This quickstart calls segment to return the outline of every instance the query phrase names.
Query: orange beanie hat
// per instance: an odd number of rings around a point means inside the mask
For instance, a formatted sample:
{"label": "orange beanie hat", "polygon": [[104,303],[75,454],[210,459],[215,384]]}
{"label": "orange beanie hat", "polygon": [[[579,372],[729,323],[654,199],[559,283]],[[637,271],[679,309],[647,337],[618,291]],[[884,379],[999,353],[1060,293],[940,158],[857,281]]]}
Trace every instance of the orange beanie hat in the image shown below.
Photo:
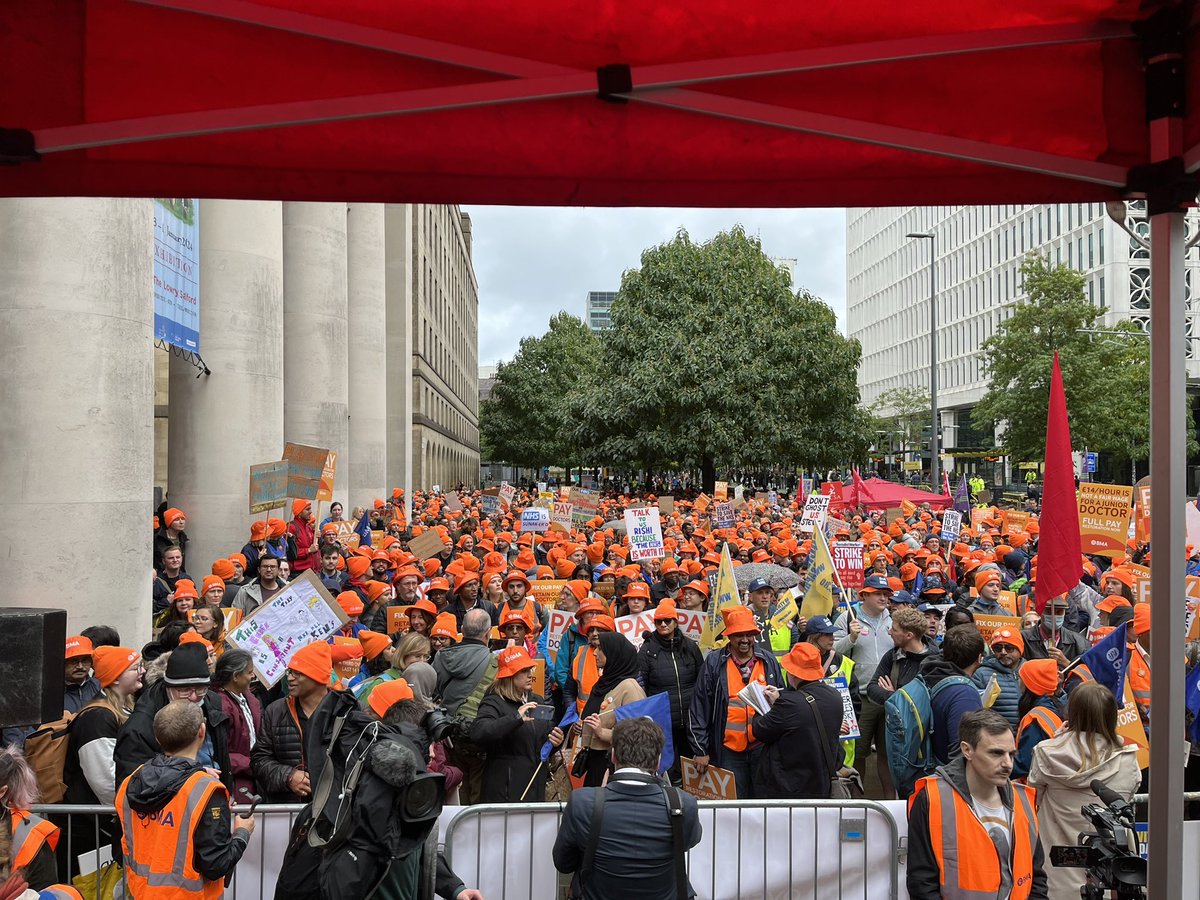
{"label": "orange beanie hat", "polygon": [[328,685],[332,675],[332,662],[331,645],[323,641],[319,641],[305,646],[295,652],[288,664],[289,669],[304,675],[321,684]]}
{"label": "orange beanie hat", "polygon": [[223,581],[227,581],[235,577],[235,569],[232,561],[228,559],[218,559],[212,564],[211,573]]}
{"label": "orange beanie hat", "polygon": [[102,688],[106,688],[115,682],[120,676],[140,659],[140,652],[127,647],[103,645],[95,648],[93,655],[93,666],[96,677]]}

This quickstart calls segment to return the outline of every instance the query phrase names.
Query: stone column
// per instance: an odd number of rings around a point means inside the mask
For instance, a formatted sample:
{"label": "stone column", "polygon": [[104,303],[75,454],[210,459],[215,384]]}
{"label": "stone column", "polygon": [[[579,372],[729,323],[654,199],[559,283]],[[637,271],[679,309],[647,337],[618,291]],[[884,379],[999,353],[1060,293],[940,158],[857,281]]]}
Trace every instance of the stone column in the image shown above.
{"label": "stone column", "polygon": [[413,303],[414,284],[413,259],[413,219],[414,209],[412,205],[390,204],[385,207],[386,309],[387,432],[387,488],[404,487],[406,519],[411,522],[412,475],[413,467],[413,328],[414,324]]}
{"label": "stone column", "polygon": [[281,203],[274,201],[202,200],[200,210],[201,354],[211,373],[199,378],[195,366],[173,356],[170,363],[168,460],[169,500],[188,515],[188,571],[198,580],[210,572],[213,560],[240,550],[249,537],[251,517],[248,512],[249,466],[279,459],[283,448],[283,253]]}
{"label": "stone column", "polygon": [[348,435],[351,456],[349,466],[339,466],[339,487],[345,486],[348,499],[345,514],[348,518],[354,506],[370,507],[374,498],[390,494],[386,477],[387,432],[387,315],[384,205],[380,204],[350,204],[347,217],[347,329],[349,350],[347,356],[349,418]]}
{"label": "stone column", "polygon": [[0,332],[5,338],[0,363],[5,425],[0,432],[0,582],[5,585],[4,606],[67,607],[69,635],[93,623],[116,626],[124,643],[138,648],[150,637],[153,491],[153,222],[151,201],[134,199],[0,199]]}
{"label": "stone column", "polygon": [[[348,402],[347,381],[347,206],[343,203],[284,202],[283,206],[284,326],[284,440],[337,451],[339,473],[350,466],[347,429]],[[338,477],[334,496],[344,501],[345,475]]]}

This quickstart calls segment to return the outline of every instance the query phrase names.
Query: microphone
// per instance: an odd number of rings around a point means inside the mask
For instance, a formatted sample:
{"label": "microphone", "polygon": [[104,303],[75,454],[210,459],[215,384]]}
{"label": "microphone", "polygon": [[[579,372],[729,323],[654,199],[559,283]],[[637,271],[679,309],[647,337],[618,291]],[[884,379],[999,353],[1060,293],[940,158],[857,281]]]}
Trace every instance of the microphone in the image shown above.
{"label": "microphone", "polygon": [[1133,810],[1131,804],[1110,788],[1102,780],[1094,779],[1090,784],[1090,790],[1117,816],[1125,819],[1129,822],[1133,821]]}

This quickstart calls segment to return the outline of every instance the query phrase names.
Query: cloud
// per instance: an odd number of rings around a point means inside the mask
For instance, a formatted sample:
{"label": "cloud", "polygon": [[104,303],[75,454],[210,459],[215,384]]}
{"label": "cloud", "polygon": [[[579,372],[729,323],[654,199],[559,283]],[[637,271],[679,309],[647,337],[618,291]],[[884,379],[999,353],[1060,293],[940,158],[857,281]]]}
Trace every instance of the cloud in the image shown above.
{"label": "cloud", "polygon": [[641,251],[671,239],[681,226],[699,243],[738,224],[759,237],[769,256],[796,259],[796,285],[805,287],[828,303],[837,314],[839,325],[845,331],[845,222],[843,210],[819,209],[780,210],[762,209],[564,208],[464,206],[472,219],[474,266],[479,285],[479,363],[484,366],[513,356],[522,337],[542,334],[551,316],[562,310],[583,317],[587,292],[618,289],[623,271],[639,266]]}

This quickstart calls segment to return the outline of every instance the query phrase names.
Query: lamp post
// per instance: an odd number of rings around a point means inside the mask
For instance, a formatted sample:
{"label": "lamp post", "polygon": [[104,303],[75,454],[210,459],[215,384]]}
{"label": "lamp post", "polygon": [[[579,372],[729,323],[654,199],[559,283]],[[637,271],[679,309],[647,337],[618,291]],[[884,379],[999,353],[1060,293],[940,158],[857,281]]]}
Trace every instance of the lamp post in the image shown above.
{"label": "lamp post", "polygon": [[935,232],[931,231],[921,233],[907,233],[906,238],[925,240],[929,241],[930,339],[930,400],[931,404],[930,471],[930,490],[937,493],[940,482],[940,456],[939,423],[937,392],[937,323],[935,253],[936,245]]}

